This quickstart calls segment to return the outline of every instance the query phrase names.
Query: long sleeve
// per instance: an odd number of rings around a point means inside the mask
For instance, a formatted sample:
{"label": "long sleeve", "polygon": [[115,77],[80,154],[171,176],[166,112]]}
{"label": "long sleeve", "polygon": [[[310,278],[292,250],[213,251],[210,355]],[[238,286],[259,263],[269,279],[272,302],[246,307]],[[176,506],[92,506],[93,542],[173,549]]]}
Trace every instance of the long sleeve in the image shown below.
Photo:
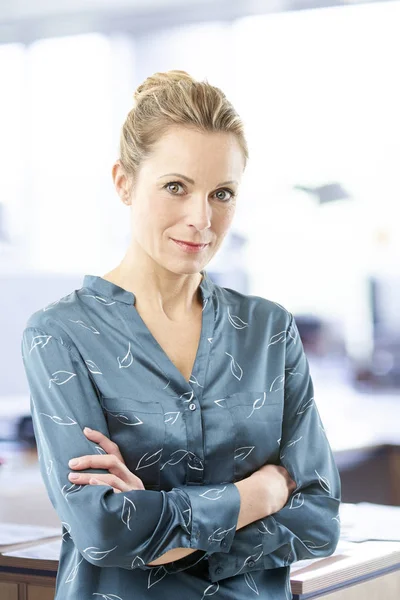
{"label": "long sleeve", "polygon": [[263,569],[271,569],[289,565],[297,560],[328,556],[334,552],[340,536],[339,506],[341,497],[340,478],[329,443],[326,436],[314,398],[314,391],[308,363],[294,317],[290,312],[290,319],[283,342],[285,346],[284,408],[282,432],[280,444],[280,464],[285,467],[298,486],[281,510],[236,531],[234,540],[228,555],[215,551],[208,556],[211,581],[215,582],[237,574]]}
{"label": "long sleeve", "polygon": [[[106,452],[84,436],[83,429],[86,425],[110,437],[105,416],[99,401],[99,392],[93,377],[76,347],[63,331],[50,327],[47,332],[37,327],[30,327],[29,322],[22,335],[21,345],[22,357],[30,391],[31,411],[41,474],[52,504],[82,556],[94,566],[151,569],[159,567],[146,565],[171,549],[179,547],[197,549],[204,553],[218,550],[222,553],[229,552],[235,533],[240,506],[240,496],[235,484],[184,486],[167,491],[143,490],[115,493],[110,485],[78,485],[71,483],[67,476],[71,471],[67,462],[73,457]],[[94,473],[109,473],[104,469],[90,469]]]}

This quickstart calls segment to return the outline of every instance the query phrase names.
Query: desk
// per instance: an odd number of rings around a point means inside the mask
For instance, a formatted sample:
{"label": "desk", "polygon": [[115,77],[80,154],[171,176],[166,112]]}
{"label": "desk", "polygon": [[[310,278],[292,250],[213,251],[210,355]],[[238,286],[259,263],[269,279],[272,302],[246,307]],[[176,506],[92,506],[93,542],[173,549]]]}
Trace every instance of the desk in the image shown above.
{"label": "desk", "polygon": [[[291,586],[294,600],[322,599],[329,600],[398,600],[400,596],[400,542],[364,542],[357,544],[353,544],[351,549],[342,551],[330,557],[311,561],[299,561],[297,566],[295,562],[291,575]],[[0,600],[53,600],[58,563],[59,547],[62,542],[60,538],[31,546],[30,550],[41,547],[44,554],[42,559],[0,555]]]}
{"label": "desk", "polygon": [[349,549],[342,550],[329,557],[311,561],[300,561],[294,564],[291,571],[291,585],[294,600],[304,600],[321,598],[328,600],[398,600],[400,596],[400,542],[365,541],[367,542],[349,544]]}

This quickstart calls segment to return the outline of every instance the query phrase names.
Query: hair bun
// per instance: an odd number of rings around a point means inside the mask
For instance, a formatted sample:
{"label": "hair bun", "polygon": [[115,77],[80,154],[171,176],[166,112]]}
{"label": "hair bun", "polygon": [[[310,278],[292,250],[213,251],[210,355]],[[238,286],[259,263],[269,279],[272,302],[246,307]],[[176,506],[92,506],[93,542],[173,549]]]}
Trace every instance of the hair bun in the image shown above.
{"label": "hair bun", "polygon": [[168,85],[172,85],[180,81],[195,82],[195,79],[185,71],[181,70],[172,70],[165,72],[157,72],[145,79],[136,89],[134,93],[134,100],[136,101],[141,98],[154,92],[158,89],[168,87]]}

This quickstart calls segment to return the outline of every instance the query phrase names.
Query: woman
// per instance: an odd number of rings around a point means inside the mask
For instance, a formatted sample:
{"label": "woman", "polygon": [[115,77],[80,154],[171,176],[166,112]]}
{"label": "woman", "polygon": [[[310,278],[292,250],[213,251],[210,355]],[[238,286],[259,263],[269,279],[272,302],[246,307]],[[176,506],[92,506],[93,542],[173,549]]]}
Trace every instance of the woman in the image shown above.
{"label": "woman", "polygon": [[119,198],[130,206],[132,239],[121,264],[103,276],[85,275],[82,287],[30,316],[23,333],[22,354],[31,393],[31,406],[41,472],[52,503],[62,522],[63,538],[56,584],[56,600],[82,600],[96,596],[116,600],[175,598],[198,600],[213,595],[224,600],[242,600],[250,595],[277,600],[290,598],[289,565],[299,559],[327,556],[335,550],[339,534],[340,480],[314,401],[309,368],[293,315],[276,302],[215,285],[205,270],[229,230],[248,153],[240,118],[220,90],[179,70],[150,76],[135,92],[135,104],[122,127],[119,158],[111,171]]}

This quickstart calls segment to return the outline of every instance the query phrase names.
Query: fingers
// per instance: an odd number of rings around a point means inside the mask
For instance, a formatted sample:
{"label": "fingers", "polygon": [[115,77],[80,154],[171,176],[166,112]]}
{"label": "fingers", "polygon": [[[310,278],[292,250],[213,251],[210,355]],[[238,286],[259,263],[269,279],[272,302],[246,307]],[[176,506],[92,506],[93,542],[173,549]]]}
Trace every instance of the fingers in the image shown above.
{"label": "fingers", "polygon": [[126,466],[125,464],[120,461],[116,455],[104,454],[106,455],[101,454],[97,455],[85,455],[69,460],[68,466],[73,469],[78,471],[91,468],[100,469],[105,469],[115,476],[125,480],[133,475]]}
{"label": "fingers", "polygon": [[112,454],[116,456],[122,463],[126,463],[125,462],[120,452],[118,445],[107,437],[107,436],[96,430],[90,430],[86,426],[83,431],[87,438],[94,442],[98,443],[100,447],[104,449],[107,454]]}
{"label": "fingers", "polygon": [[[125,487],[124,491],[136,489],[145,489],[142,480],[128,469],[116,443],[109,439],[107,436],[96,430],[89,430],[89,428],[84,428],[83,433],[92,441],[98,443],[101,448],[105,450],[106,454],[83,455],[70,460],[68,465],[71,469],[80,470],[93,468],[98,469],[103,469],[109,471],[112,475],[104,474],[96,474],[96,479],[113,476],[123,483]],[[87,477],[88,473],[69,473],[68,478],[75,483],[82,484],[88,483]],[[73,460],[78,462],[73,464]]]}
{"label": "fingers", "polygon": [[79,485],[83,485],[87,484],[94,485],[107,485],[113,487],[114,492],[118,493],[131,490],[133,486],[127,484],[122,480],[114,475],[104,474],[98,474],[97,472],[95,477],[90,473],[79,473],[77,479],[72,479],[70,476],[75,474],[70,474],[69,478],[75,483]]}

